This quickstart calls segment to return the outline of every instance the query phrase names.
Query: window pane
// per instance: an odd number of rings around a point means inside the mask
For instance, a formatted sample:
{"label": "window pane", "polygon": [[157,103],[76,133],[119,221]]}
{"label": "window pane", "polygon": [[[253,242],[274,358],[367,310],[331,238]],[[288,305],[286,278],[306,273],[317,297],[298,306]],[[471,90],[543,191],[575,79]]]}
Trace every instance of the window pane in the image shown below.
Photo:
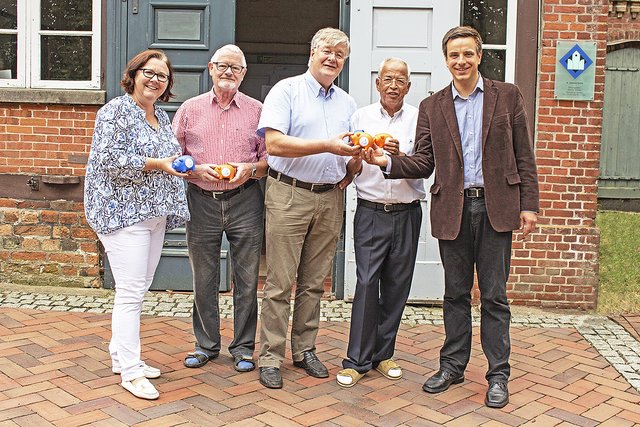
{"label": "window pane", "polygon": [[17,75],[17,63],[16,59],[17,53],[17,35],[0,35],[0,79],[15,79]]}
{"label": "window pane", "polygon": [[485,44],[491,44],[506,45],[507,0],[464,0],[463,5],[464,10],[463,17],[463,25],[468,25],[478,30],[482,37]]}
{"label": "window pane", "polygon": [[506,52],[503,50],[483,50],[483,54],[479,70],[483,77],[486,77],[490,79],[501,81],[505,81],[505,62]]}
{"label": "window pane", "polygon": [[0,0],[0,28],[5,29],[17,29],[17,0]]}
{"label": "window pane", "polygon": [[91,36],[41,36],[41,80],[91,80]]}
{"label": "window pane", "polygon": [[41,0],[41,30],[91,31],[92,27],[92,1],[88,0]]}

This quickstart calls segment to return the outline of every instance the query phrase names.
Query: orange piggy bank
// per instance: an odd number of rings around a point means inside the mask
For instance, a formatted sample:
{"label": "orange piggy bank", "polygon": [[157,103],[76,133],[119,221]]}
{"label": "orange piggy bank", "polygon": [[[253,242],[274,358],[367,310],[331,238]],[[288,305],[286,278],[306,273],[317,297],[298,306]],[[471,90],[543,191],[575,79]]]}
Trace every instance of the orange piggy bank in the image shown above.
{"label": "orange piggy bank", "polygon": [[373,146],[373,137],[369,134],[363,131],[356,131],[349,136],[351,143],[355,146],[359,146],[363,149],[367,149]]}
{"label": "orange piggy bank", "polygon": [[387,138],[392,139],[393,139],[393,136],[387,133],[381,133],[377,134],[373,137],[373,141],[375,145],[383,149]]}
{"label": "orange piggy bank", "polygon": [[230,180],[234,178],[236,171],[236,170],[232,165],[228,164],[221,164],[223,165],[218,165],[215,169],[218,174],[222,179],[226,179]]}

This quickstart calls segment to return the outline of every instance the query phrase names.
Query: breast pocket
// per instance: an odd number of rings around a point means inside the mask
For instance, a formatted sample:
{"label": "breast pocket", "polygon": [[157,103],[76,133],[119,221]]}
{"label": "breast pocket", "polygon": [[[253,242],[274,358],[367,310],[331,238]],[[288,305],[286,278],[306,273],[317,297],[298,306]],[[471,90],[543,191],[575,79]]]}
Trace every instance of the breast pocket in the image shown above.
{"label": "breast pocket", "polygon": [[511,113],[507,113],[495,116],[491,122],[488,138],[489,141],[499,141],[498,150],[505,150],[512,147],[512,131],[511,121],[512,116]]}

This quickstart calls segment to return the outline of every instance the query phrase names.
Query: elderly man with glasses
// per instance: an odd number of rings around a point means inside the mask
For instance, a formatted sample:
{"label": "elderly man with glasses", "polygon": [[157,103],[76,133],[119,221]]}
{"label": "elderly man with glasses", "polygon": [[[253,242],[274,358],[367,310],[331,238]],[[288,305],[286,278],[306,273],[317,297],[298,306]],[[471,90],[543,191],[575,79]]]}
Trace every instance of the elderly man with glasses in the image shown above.
{"label": "elderly man with glasses", "polygon": [[316,338],[319,326],[320,304],[325,278],[329,272],[343,220],[344,190],[353,177],[353,171],[346,169],[350,156],[359,154],[361,147],[347,145],[342,139],[348,134],[350,117],[356,109],[356,104],[352,97],[334,84],[349,55],[349,40],[346,34],[336,28],[322,28],[312,38],[307,73],[279,81],[268,94],[258,127],[261,135],[265,135],[270,167],[265,198],[266,212],[266,256],[267,276],[261,313],[260,357],[259,362],[261,384],[268,388],[283,388],[283,382],[280,367],[285,357],[292,289],[294,281],[296,286],[291,331],[291,351],[294,366],[304,369],[308,375],[319,378],[329,377],[328,370],[316,355]]}
{"label": "elderly man with glasses", "polygon": [[[174,117],[173,128],[184,153],[193,157],[197,165],[188,185],[187,197],[192,220],[186,224],[187,242],[194,283],[193,329],[196,341],[194,352],[187,354],[183,364],[190,368],[197,368],[218,357],[221,345],[218,297],[220,281],[220,253],[223,231],[227,236],[232,254],[234,314],[234,336],[229,348],[236,371],[245,372],[255,369],[253,359],[257,319],[257,288],[264,224],[263,220],[264,198],[257,180],[267,173],[265,139],[255,134],[263,104],[238,90],[247,71],[244,53],[236,45],[226,45],[216,51],[207,66],[214,85],[212,90],[184,102]],[[235,176],[229,180],[221,176],[217,167],[227,162],[236,168]]]}
{"label": "elderly man with glasses", "polygon": [[[402,369],[392,358],[403,310],[409,295],[416,258],[422,217],[421,199],[425,197],[423,179],[387,180],[378,167],[364,163],[358,158],[351,160],[361,172],[354,180],[357,193],[357,208],[354,218],[354,241],[357,283],[353,303],[347,356],[342,363],[344,369],[337,374],[337,384],[343,387],[353,387],[370,369],[375,369],[388,379],[395,380],[402,378]],[[403,102],[411,87],[409,66],[404,60],[397,58],[387,58],[380,65],[375,84],[380,96],[379,101],[357,110],[351,118],[351,128],[362,129],[371,134],[386,134],[384,150],[391,154],[413,154],[418,108]]]}

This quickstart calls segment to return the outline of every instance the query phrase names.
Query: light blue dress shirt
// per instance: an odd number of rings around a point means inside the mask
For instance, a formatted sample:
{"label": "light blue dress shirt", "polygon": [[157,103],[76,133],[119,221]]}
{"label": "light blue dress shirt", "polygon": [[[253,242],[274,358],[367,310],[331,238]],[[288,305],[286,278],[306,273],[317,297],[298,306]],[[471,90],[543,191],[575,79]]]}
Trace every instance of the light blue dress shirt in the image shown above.
{"label": "light blue dress shirt", "polygon": [[451,82],[455,110],[462,147],[464,171],[464,188],[479,187],[484,187],[484,182],[482,168],[482,137],[483,103],[484,94],[483,85],[483,80],[480,75],[475,88],[468,98],[463,98],[456,89],[454,84]]}
{"label": "light blue dress shirt", "polygon": [[[315,79],[309,71],[304,74],[282,80],[273,87],[265,99],[258,127],[258,134],[264,137],[266,128],[271,128],[279,131],[286,135],[308,139],[330,139],[343,132],[349,131],[349,119],[356,109],[356,104],[353,98],[343,90],[333,84],[327,92]],[[313,183],[324,183],[333,184],[338,182],[345,176],[347,158],[329,153],[321,153],[295,158],[291,158],[268,155],[268,163],[271,168],[302,181]]]}

